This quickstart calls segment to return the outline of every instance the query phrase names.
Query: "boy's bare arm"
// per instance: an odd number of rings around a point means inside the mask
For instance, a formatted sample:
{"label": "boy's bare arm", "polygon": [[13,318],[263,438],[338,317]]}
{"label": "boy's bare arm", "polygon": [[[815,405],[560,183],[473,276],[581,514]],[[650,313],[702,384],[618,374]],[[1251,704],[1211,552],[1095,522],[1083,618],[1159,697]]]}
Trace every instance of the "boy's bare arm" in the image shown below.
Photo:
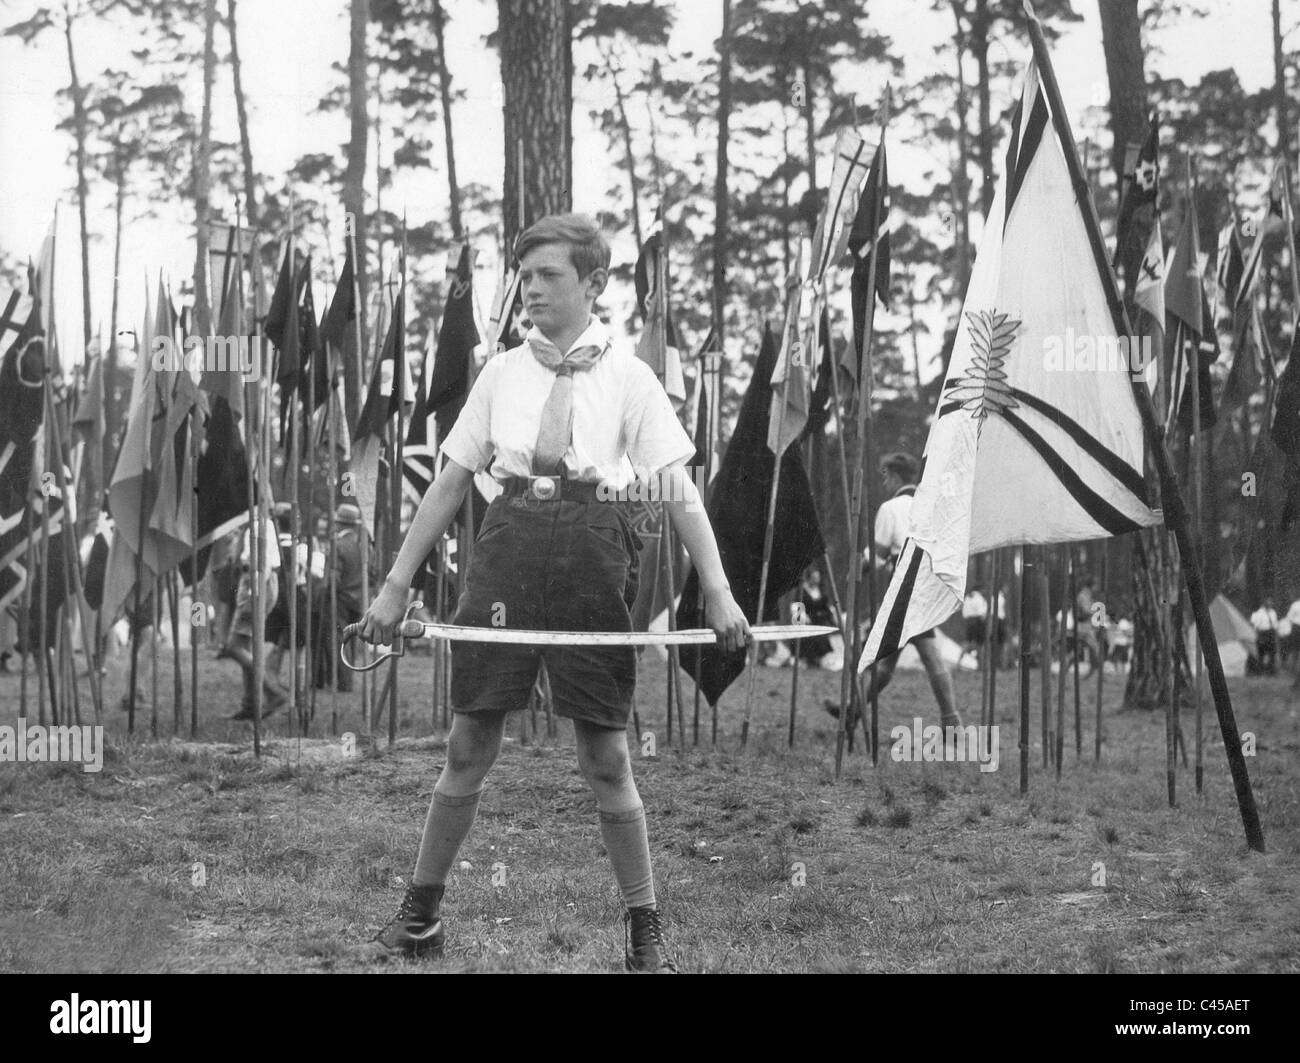
{"label": "boy's bare arm", "polygon": [[372,642],[385,643],[390,641],[397,625],[404,617],[408,592],[419,565],[428,555],[455,518],[473,478],[473,472],[449,459],[425,494],[384,584],[362,620],[361,636]]}
{"label": "boy's bare arm", "polygon": [[731,652],[741,648],[751,641],[749,624],[731,592],[722,564],[713,530],[705,512],[703,503],[683,464],[678,462],[660,473],[661,497],[665,499],[664,506],[674,529],[685,546],[699,574],[701,592],[704,598],[706,621],[717,635],[720,648]]}

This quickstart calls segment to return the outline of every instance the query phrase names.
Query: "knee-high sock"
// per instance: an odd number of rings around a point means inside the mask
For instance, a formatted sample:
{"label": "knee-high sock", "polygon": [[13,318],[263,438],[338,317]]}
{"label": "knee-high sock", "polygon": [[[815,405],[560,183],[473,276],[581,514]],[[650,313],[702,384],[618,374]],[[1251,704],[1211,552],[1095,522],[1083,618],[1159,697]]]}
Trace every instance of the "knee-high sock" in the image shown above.
{"label": "knee-high sock", "polygon": [[413,876],[413,885],[445,885],[450,868],[474,821],[481,796],[481,790],[472,794],[458,797],[445,796],[435,789],[428,812]]}
{"label": "knee-high sock", "polygon": [[626,906],[630,908],[644,906],[652,906],[656,904],[644,807],[639,807],[633,810],[621,812],[599,811],[601,834]]}

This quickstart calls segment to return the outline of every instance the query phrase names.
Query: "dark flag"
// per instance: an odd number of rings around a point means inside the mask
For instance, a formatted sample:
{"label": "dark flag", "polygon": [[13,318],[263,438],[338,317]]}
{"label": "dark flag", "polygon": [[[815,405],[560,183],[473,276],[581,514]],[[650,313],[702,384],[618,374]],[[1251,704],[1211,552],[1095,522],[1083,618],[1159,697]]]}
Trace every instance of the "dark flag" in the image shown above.
{"label": "dark flag", "polygon": [[805,432],[806,436],[818,435],[824,431],[830,419],[835,396],[834,383],[831,374],[838,371],[833,357],[828,310],[823,302],[820,327],[821,360],[815,385],[812,393]]}
{"label": "dark flag", "polygon": [[299,384],[299,392],[306,412],[309,398],[314,399],[311,412],[325,404],[331,382],[330,361],[321,334],[315,309],[311,273],[311,260],[309,255],[300,273],[301,300],[299,309],[301,366],[310,372],[302,372]]}
{"label": "dark flag", "polygon": [[887,225],[889,205],[888,174],[885,144],[882,140],[864,184],[857,211],[848,239],[848,247],[853,259],[853,270],[850,284],[853,321],[853,343],[851,353],[846,349],[846,368],[855,382],[860,379],[866,325],[872,281],[868,273],[868,259],[874,239],[876,248],[876,269],[874,291],[884,305],[888,306],[890,283],[890,238]]}
{"label": "dark flag", "polygon": [[1293,325],[1292,344],[1286,369],[1277,380],[1278,388],[1274,416],[1270,431],[1272,441],[1290,460],[1289,488],[1280,519],[1280,527],[1283,532],[1288,532],[1300,514],[1300,317]]}
{"label": "dark flag", "polygon": [[1149,240],[1149,236],[1158,208],[1159,160],[1159,128],[1158,115],[1153,113],[1150,118],[1147,136],[1133,161],[1132,170],[1126,168],[1117,226],[1117,242],[1113,264],[1123,272],[1130,289],[1136,282],[1136,272]]}
{"label": "dark flag", "polygon": [[[355,282],[350,242],[346,251],[344,266],[335,292],[320,327],[321,341],[338,353],[338,359],[330,362],[331,367],[342,364],[345,395],[350,395],[352,389],[360,390],[360,369],[355,322],[357,316]],[[360,394],[351,397],[359,410]],[[344,409],[349,409],[345,398]]]}
{"label": "dark flag", "polygon": [[1244,275],[1245,261],[1237,226],[1235,222],[1227,224],[1220,234],[1219,262],[1217,273],[1217,280],[1226,297],[1227,306],[1231,308],[1235,306]]}
{"label": "dark flag", "polygon": [[381,478],[380,455],[388,422],[399,409],[407,393],[403,380],[407,372],[404,351],[405,317],[405,291],[399,288],[388,330],[380,357],[376,360],[370,384],[354,435],[351,470],[357,503],[361,507],[367,528],[374,530],[378,489]]}
{"label": "dark flag", "polygon": [[467,242],[462,246],[455,270],[448,273],[448,292],[427,389],[427,405],[435,417],[438,442],[442,442],[455,424],[468,395],[474,350],[480,340],[474,320],[472,279],[474,256]]}
{"label": "dark flag", "polygon": [[[723,568],[736,600],[752,623],[758,620],[758,597],[764,537],[775,462],[766,442],[772,396],[771,377],[777,361],[777,344],[769,328],[765,330],[758,361],[743,401],[734,432],[708,500],[707,513],[716,532]],[[763,618],[775,617],[780,597],[797,585],[805,568],[823,554],[825,547],[817,521],[810,485],[797,446],[784,452]],[[700,657],[701,689],[711,705],[745,668],[746,651],[726,654],[711,646],[681,648],[680,665],[688,675],[695,675],[697,653]],[[685,585],[677,612],[678,627],[688,628],[697,625],[700,596],[698,572],[693,570]]]}
{"label": "dark flag", "polygon": [[[197,486],[198,578],[203,579],[212,546],[223,537],[241,526],[245,522],[248,506],[248,468],[245,450],[233,411],[224,397],[214,397],[203,435],[197,469]],[[190,584],[190,557],[181,560],[180,570],[186,582]]]}
{"label": "dark flag", "polygon": [[[24,557],[27,549],[26,511],[34,457],[34,442],[44,416],[45,346],[38,299],[33,298],[29,304],[26,318],[0,361],[0,609],[4,608],[20,591],[31,566]],[[41,534],[40,523],[37,519],[36,534]],[[35,496],[39,506],[41,494]]]}

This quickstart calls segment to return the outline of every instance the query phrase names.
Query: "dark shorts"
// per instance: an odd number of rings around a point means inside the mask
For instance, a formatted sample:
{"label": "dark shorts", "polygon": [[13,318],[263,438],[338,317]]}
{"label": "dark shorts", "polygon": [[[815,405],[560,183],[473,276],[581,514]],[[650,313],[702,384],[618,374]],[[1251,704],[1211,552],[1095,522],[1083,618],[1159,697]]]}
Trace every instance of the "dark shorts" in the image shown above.
{"label": "dark shorts", "polygon": [[[535,630],[631,631],[630,608],[636,597],[638,541],[618,503],[537,500],[526,497],[493,500],[475,542],[465,592],[461,595],[451,624]],[[524,709],[543,659],[546,665],[557,714],[618,730],[628,725],[636,679],[636,652],[633,646],[525,646],[457,641],[452,643],[451,699],[454,712],[509,711]]]}

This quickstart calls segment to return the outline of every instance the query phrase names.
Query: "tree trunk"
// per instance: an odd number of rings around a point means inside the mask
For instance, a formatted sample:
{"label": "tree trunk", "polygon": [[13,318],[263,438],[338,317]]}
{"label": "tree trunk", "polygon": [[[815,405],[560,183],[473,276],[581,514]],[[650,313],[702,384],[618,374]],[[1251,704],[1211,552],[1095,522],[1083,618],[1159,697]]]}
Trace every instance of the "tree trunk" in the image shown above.
{"label": "tree trunk", "polygon": [[104,356],[104,403],[106,454],[117,454],[116,434],[118,426],[116,397],[118,325],[122,236],[122,220],[124,211],[126,162],[119,153],[114,159],[115,195],[115,217],[113,274],[109,341]]}
{"label": "tree trunk", "polygon": [[1277,157],[1289,160],[1291,128],[1289,114],[1289,103],[1286,91],[1286,79],[1280,9],[1280,0],[1271,0],[1274,73],[1274,90],[1276,117],[1278,132]]}
{"label": "tree trunk", "polygon": [[241,65],[238,51],[237,34],[236,0],[228,0],[226,24],[231,52],[230,59],[242,159],[245,202],[245,214],[250,229],[256,229],[259,215],[256,193],[256,184],[250,140],[245,96],[243,91]]}
{"label": "tree trunk", "polygon": [[805,128],[805,140],[806,164],[809,182],[810,202],[817,189],[815,108],[814,87],[814,72],[810,62],[804,65],[804,89],[802,110]]}
{"label": "tree trunk", "polygon": [[505,247],[511,254],[516,238],[525,228],[545,215],[569,211],[572,200],[571,172],[571,44],[566,0],[498,0],[500,51],[503,90],[505,159],[503,214]]}
{"label": "tree trunk", "polygon": [[361,362],[364,357],[364,337],[367,333],[368,273],[366,266],[366,224],[364,183],[367,166],[369,126],[367,108],[367,27],[369,16],[369,0],[350,0],[350,49],[348,58],[350,131],[343,194],[345,210],[349,215],[357,256],[354,266],[358,289],[357,311],[363,343],[350,355],[348,345],[344,346],[345,413],[348,425],[355,426],[360,414],[362,381]]}
{"label": "tree trunk", "polygon": [[1110,93],[1110,126],[1112,134],[1111,164],[1117,179],[1117,188],[1123,188],[1124,166],[1127,145],[1142,142],[1147,134],[1147,101],[1138,7],[1138,0],[1099,0],[1103,42]]}
{"label": "tree trunk", "polygon": [[954,0],[951,6],[955,19],[956,85],[957,91],[956,104],[958,163],[953,183],[955,214],[954,238],[956,245],[959,297],[964,302],[972,267],[970,233],[970,188],[969,173],[970,151],[967,118],[969,103],[962,62],[967,51],[967,36],[962,22],[963,6],[958,0]]}
{"label": "tree trunk", "polygon": [[204,14],[203,103],[199,138],[195,157],[194,184],[196,227],[196,255],[194,275],[194,306],[193,331],[200,336],[208,336],[211,323],[208,276],[209,253],[210,167],[211,150],[212,96],[215,73],[215,46],[216,0],[206,0]]}
{"label": "tree trunk", "polygon": [[86,144],[87,134],[84,92],[79,79],[72,37],[73,15],[66,3],[64,8],[65,18],[64,27],[70,75],[76,145],[76,162],[82,270],[83,351],[89,346],[91,338],[91,317],[89,267],[89,244],[87,212],[88,186],[86,172]]}
{"label": "tree trunk", "polygon": [[460,194],[456,169],[451,108],[452,104],[450,71],[446,60],[445,35],[445,18],[441,0],[433,0],[433,19],[438,51],[438,69],[446,151],[449,191],[450,217],[454,240],[460,241],[464,235],[461,213]]}
{"label": "tree trunk", "polygon": [[623,139],[626,158],[626,165],[631,197],[631,214],[636,245],[639,250],[643,245],[643,236],[640,221],[640,183],[637,176],[632,132],[626,108],[626,101],[618,77],[619,71],[611,54],[602,47],[601,53],[609,73],[614,90],[620,130]]}
{"label": "tree trunk", "polygon": [[980,199],[982,212],[986,218],[991,210],[996,184],[996,176],[993,155],[993,132],[991,114],[991,89],[988,56],[991,19],[988,9],[988,0],[976,0],[974,13],[971,19],[970,49],[977,62],[978,74],[977,92],[979,117],[978,146],[982,176]]}
{"label": "tree trunk", "polygon": [[713,304],[713,322],[720,346],[724,333],[724,310],[727,297],[727,263],[729,208],[728,177],[728,149],[731,102],[731,67],[730,44],[732,0],[723,0],[722,28],[719,43],[718,138],[714,195],[715,221],[713,240],[713,271],[712,282]]}

